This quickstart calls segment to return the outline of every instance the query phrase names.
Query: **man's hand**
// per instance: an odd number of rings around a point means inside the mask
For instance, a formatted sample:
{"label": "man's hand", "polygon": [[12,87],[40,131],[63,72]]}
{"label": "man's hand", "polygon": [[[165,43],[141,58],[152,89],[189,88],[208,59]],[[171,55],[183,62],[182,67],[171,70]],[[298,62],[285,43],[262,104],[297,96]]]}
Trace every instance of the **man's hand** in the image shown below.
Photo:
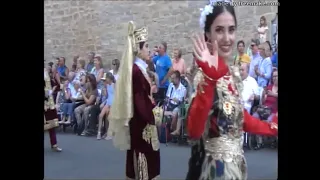
{"label": "man's hand", "polygon": [[172,100],[177,103],[180,101],[176,98],[173,98]]}
{"label": "man's hand", "polygon": [[164,85],[166,81],[164,80],[163,80],[160,82],[160,86]]}

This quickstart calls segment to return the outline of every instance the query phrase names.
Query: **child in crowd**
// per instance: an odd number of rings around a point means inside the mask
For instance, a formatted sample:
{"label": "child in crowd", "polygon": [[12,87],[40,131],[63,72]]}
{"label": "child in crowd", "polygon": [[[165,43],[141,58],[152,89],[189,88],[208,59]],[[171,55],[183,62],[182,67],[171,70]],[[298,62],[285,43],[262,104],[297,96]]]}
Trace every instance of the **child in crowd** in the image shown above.
{"label": "child in crowd", "polygon": [[[100,140],[101,138],[108,140],[112,139],[113,135],[113,132],[108,131],[108,128],[109,124],[107,119],[108,117],[113,100],[115,84],[115,79],[111,72],[107,72],[109,73],[104,73],[104,75],[102,79],[106,88],[103,88],[104,91],[106,91],[106,95],[107,97],[102,103],[100,107],[101,108],[101,112],[99,115],[99,119],[98,130],[97,139]],[[101,134],[102,122],[105,117],[105,125],[106,130],[105,135],[104,134],[102,138],[101,136]]]}

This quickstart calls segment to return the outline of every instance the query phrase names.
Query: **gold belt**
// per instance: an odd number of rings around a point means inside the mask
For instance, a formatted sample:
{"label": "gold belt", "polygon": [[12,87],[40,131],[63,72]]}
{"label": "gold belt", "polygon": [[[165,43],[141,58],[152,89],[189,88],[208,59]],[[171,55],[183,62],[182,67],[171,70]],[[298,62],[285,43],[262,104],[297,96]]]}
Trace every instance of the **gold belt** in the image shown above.
{"label": "gold belt", "polygon": [[214,159],[221,159],[227,162],[231,162],[233,159],[238,158],[243,158],[243,153],[244,153],[242,145],[242,138],[237,138],[233,139],[225,137],[219,137],[215,138],[208,139],[205,141],[205,145],[204,145],[207,155],[211,155]]}

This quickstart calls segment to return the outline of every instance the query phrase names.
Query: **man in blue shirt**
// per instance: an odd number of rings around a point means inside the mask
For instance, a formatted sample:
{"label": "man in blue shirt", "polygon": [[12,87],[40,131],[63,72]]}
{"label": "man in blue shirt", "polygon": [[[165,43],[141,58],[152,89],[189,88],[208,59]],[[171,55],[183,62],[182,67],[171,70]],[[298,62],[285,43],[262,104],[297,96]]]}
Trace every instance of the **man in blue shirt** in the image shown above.
{"label": "man in blue shirt", "polygon": [[166,92],[169,85],[169,78],[173,72],[171,59],[170,58],[167,54],[166,52],[167,48],[167,44],[166,42],[162,42],[158,49],[157,48],[158,55],[154,56],[152,60],[153,60],[153,62],[156,66],[156,74],[158,75],[159,79],[160,85],[158,88],[158,92],[155,98],[158,102],[160,99],[160,101],[165,99]]}
{"label": "man in blue shirt", "polygon": [[257,80],[259,87],[265,87],[267,86],[272,74],[272,63],[270,57],[270,47],[266,42],[259,45],[259,50],[260,54],[262,57],[263,58],[255,68],[255,72],[257,76]]}
{"label": "man in blue shirt", "polygon": [[258,47],[260,44],[260,43],[259,39],[252,39],[251,42],[251,49],[252,53],[250,65],[249,70],[249,76],[254,77],[252,78],[257,79],[257,77],[255,71],[255,67],[259,65],[259,63],[262,59],[261,55],[260,55]]}

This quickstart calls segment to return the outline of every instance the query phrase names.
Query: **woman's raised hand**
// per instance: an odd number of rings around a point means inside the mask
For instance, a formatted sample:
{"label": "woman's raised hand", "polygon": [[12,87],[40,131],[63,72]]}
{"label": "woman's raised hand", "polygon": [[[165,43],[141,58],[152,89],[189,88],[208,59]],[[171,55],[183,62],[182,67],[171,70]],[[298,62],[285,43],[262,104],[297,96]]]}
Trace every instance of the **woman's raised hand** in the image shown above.
{"label": "woman's raised hand", "polygon": [[196,33],[198,34],[193,35],[191,38],[193,42],[194,53],[197,59],[205,63],[206,61],[210,67],[214,66],[217,70],[218,66],[218,48],[217,41],[214,41],[212,48],[213,55],[211,54],[209,50],[206,41],[205,43],[204,35],[202,34]]}

